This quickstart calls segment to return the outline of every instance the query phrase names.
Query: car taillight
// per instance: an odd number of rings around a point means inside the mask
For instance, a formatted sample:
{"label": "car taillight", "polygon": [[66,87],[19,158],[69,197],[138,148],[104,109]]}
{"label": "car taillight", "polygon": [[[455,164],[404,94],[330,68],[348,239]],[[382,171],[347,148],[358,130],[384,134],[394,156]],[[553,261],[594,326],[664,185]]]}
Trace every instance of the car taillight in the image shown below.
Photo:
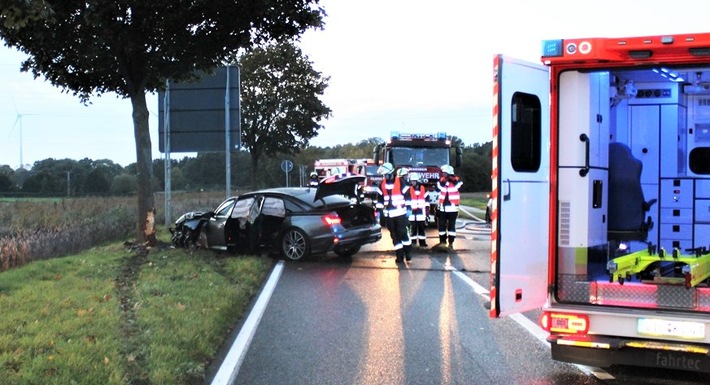
{"label": "car taillight", "polygon": [[341,218],[336,214],[328,214],[321,217],[323,221],[326,225],[331,226],[341,224]]}
{"label": "car taillight", "polygon": [[540,322],[543,329],[549,332],[555,333],[576,334],[586,334],[589,329],[589,319],[587,315],[581,315],[566,313],[544,312],[541,317]]}

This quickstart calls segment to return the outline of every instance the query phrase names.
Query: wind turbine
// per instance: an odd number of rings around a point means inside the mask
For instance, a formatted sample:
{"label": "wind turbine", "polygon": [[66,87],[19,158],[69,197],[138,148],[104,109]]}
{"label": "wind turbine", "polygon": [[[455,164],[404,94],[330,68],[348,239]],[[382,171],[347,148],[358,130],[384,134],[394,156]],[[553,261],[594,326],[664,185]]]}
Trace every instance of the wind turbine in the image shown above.
{"label": "wind turbine", "polygon": [[23,157],[23,145],[22,122],[22,117],[23,115],[16,111],[17,112],[17,116],[15,121],[10,132],[11,135],[15,128],[19,122],[19,154],[20,168],[24,168]]}
{"label": "wind turbine", "polygon": [[38,114],[24,114],[20,113],[13,101],[13,104],[15,108],[16,114],[16,119],[13,125],[9,135],[11,135],[15,128],[19,126],[19,154],[20,168],[24,169],[23,154],[23,140],[22,121],[23,116],[36,115]]}

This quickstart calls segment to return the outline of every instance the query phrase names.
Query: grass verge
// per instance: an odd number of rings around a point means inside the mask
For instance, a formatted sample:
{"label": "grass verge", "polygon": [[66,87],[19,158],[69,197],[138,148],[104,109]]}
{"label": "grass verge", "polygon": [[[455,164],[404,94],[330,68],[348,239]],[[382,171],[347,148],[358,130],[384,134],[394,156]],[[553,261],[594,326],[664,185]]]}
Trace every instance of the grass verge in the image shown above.
{"label": "grass verge", "polygon": [[0,273],[0,307],[3,319],[0,323],[0,376],[3,384],[202,384],[207,367],[225,338],[246,309],[251,299],[258,291],[272,263],[268,258],[229,256],[206,251],[194,251],[154,248],[150,250],[128,249],[120,243],[95,248],[74,256],[34,262],[19,268]]}

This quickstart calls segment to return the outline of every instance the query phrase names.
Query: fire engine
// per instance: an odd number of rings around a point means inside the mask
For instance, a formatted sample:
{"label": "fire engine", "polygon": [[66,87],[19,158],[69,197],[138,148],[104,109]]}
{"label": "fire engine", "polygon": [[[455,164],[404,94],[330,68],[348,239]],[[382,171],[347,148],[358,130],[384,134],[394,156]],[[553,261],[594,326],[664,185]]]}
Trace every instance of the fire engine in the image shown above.
{"label": "fire engine", "polygon": [[355,161],[350,159],[319,159],[314,161],[314,170],[318,175],[320,181],[324,180],[327,176],[345,173],[348,172],[352,172],[355,165]]}
{"label": "fire engine", "polygon": [[440,177],[440,166],[451,164],[451,149],[455,148],[455,168],[461,167],[462,149],[452,143],[451,137],[444,132],[432,133],[400,133],[393,130],[388,141],[378,145],[374,149],[374,161],[376,165],[387,162],[392,163],[396,170],[403,167],[408,168],[410,172],[418,172],[429,190],[428,199],[430,206],[428,222],[435,223],[436,207],[438,197],[435,186]]}
{"label": "fire engine", "polygon": [[710,150],[710,33],[618,38],[586,38],[543,41],[542,66],[499,55],[494,60],[493,190],[490,315],[496,317],[542,308],[541,324],[547,332],[553,360],[603,367],[619,364],[710,372]]}
{"label": "fire engine", "polygon": [[379,186],[383,178],[384,177],[376,172],[380,165],[375,163],[374,159],[354,159],[355,165],[355,173],[365,175],[366,178],[363,184],[363,192],[365,197],[376,200],[381,188]]}

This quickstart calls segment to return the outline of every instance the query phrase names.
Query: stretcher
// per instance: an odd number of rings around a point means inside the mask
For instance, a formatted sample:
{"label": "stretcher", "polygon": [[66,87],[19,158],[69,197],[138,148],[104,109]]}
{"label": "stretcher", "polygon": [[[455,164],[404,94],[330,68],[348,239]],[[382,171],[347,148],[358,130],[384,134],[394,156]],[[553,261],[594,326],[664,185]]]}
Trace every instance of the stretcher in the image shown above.
{"label": "stretcher", "polygon": [[[635,276],[639,277],[646,282],[669,284],[682,284],[687,288],[694,287],[710,278],[710,252],[706,247],[702,247],[686,250],[686,254],[682,254],[680,250],[675,247],[669,255],[662,247],[657,253],[657,247],[649,243],[646,249],[619,256],[607,262],[607,270],[609,274],[609,281],[621,284]],[[680,272],[680,277],[673,273],[677,271]],[[671,270],[669,275],[666,270]]]}

